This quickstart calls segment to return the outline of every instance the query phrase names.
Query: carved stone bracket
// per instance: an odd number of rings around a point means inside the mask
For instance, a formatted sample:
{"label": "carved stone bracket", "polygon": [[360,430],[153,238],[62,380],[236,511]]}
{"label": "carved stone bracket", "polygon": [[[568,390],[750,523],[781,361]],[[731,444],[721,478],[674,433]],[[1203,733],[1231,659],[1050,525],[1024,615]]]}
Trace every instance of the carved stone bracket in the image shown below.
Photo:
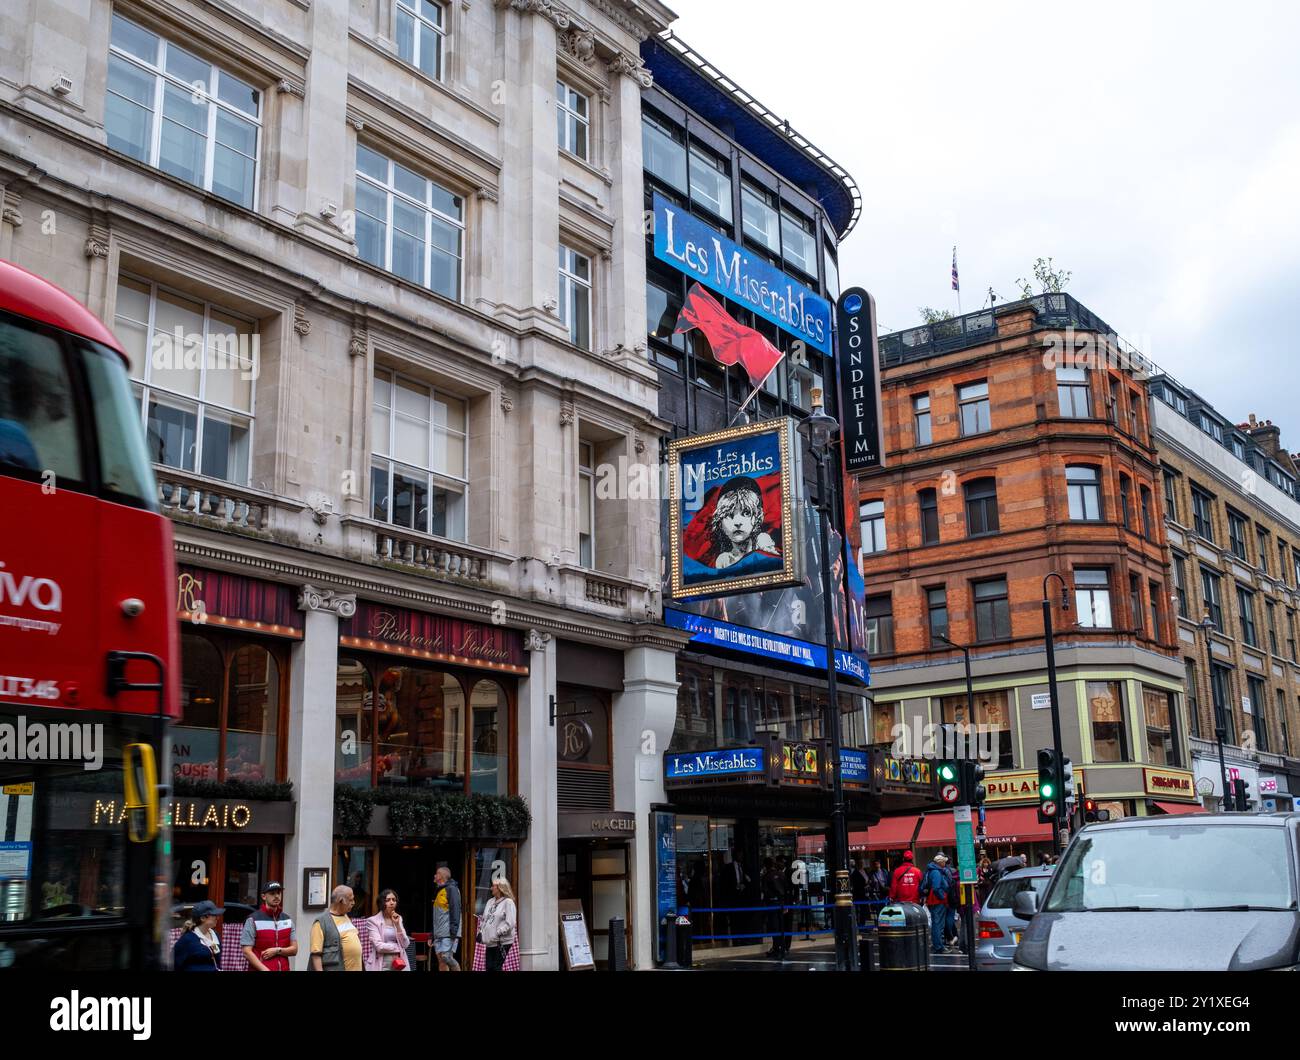
{"label": "carved stone bracket", "polygon": [[529,629],[525,636],[525,647],[527,651],[540,651],[545,650],[546,645],[551,639],[551,633],[541,631],[534,629]]}
{"label": "carved stone bracket", "polygon": [[566,401],[561,404],[559,422],[562,427],[566,427],[572,425],[576,418],[576,414],[574,406],[571,402]]}
{"label": "carved stone bracket", "polygon": [[560,35],[560,46],[572,57],[585,65],[591,65],[596,59],[596,41],[594,32],[574,27]]}
{"label": "carved stone bracket", "polygon": [[92,224],[83,247],[84,255],[88,258],[107,258],[109,253],[109,233],[103,226]]}
{"label": "carved stone bracket", "polygon": [[353,332],[349,341],[349,355],[352,357],[362,357],[366,355],[368,347],[368,334],[364,331]]}
{"label": "carved stone bracket", "polygon": [[23,218],[21,213],[17,207],[7,206],[0,215],[0,220],[14,227],[21,227],[23,223]]}
{"label": "carved stone bracket", "polygon": [[508,415],[513,411],[514,405],[513,399],[506,395],[502,395],[499,403],[503,414]]}
{"label": "carved stone bracket", "polygon": [[639,57],[620,52],[609,62],[608,67],[609,72],[612,77],[627,76],[633,77],[643,88],[650,89],[653,85],[653,76]]}
{"label": "carved stone bracket", "polygon": [[300,336],[304,337],[310,333],[311,327],[311,321],[306,317],[305,310],[301,303],[296,303],[294,307],[294,318],[293,327],[295,332]]}
{"label": "carved stone bracket", "polygon": [[343,593],[330,589],[319,589],[309,584],[300,589],[297,606],[301,610],[333,613],[342,618],[350,618],[356,613],[356,593]]}
{"label": "carved stone bracket", "polygon": [[276,87],[279,93],[294,95],[305,99],[305,87],[287,79],[281,79],[278,83]]}
{"label": "carved stone bracket", "polygon": [[477,189],[474,195],[478,200],[488,202],[495,203],[499,202],[499,196],[496,190],[484,186]]}
{"label": "carved stone bracket", "polygon": [[508,7],[523,14],[535,13],[545,18],[556,26],[560,30],[566,30],[570,28],[572,21],[569,15],[549,0],[495,0],[497,6],[501,8]]}
{"label": "carved stone bracket", "polygon": [[638,436],[634,441],[634,450],[639,455],[644,453],[646,449],[646,443],[644,439]]}

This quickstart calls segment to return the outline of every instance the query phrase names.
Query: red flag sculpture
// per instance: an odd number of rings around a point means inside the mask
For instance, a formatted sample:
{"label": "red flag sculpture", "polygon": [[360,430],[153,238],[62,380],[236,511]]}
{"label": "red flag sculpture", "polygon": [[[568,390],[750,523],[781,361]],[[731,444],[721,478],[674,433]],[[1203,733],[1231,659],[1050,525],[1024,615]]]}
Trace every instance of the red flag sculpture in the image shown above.
{"label": "red flag sculpture", "polygon": [[703,332],[717,361],[725,365],[742,364],[755,388],[759,387],[782,358],[784,354],[759,332],[738,323],[698,282],[691,287],[674,329],[674,334],[680,334],[695,328]]}

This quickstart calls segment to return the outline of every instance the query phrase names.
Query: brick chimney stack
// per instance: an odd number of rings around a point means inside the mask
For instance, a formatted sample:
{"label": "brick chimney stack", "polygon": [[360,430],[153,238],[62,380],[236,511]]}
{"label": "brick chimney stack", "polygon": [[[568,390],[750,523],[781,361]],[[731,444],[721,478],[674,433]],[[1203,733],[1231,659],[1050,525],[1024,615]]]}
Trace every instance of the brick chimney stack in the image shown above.
{"label": "brick chimney stack", "polygon": [[1239,426],[1265,453],[1294,474],[1297,470],[1296,465],[1291,456],[1281,445],[1279,427],[1273,424],[1271,420],[1259,420],[1252,412],[1248,417],[1248,422]]}

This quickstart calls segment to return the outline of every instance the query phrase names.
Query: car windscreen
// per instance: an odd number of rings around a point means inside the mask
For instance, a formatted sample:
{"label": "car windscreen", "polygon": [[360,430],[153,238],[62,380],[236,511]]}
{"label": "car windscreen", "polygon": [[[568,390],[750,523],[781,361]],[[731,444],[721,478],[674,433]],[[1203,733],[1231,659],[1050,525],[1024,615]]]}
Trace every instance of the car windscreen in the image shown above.
{"label": "car windscreen", "polygon": [[988,909],[1008,909],[1012,907],[1015,895],[1023,891],[1032,891],[1041,898],[1050,880],[1051,876],[1032,876],[1000,880],[990,894],[984,907]]}
{"label": "car windscreen", "polygon": [[1188,824],[1143,827],[1135,826],[1084,833],[1070,848],[1055,875],[1055,882],[1043,908],[1048,911],[1296,909],[1296,888],[1286,830],[1278,827],[1246,824]]}

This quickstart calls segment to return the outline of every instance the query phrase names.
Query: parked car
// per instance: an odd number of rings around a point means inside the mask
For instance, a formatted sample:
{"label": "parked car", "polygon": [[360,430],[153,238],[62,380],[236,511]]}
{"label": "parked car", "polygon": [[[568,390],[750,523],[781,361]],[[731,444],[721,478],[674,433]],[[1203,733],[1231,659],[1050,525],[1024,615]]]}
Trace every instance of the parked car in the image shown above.
{"label": "parked car", "polygon": [[1015,954],[1013,970],[1300,970],[1300,812],[1266,814],[1202,814],[1137,818],[1087,826],[1074,837],[1040,902],[1033,890],[1020,892],[1013,900],[1013,914],[1029,921]]}
{"label": "parked car", "polygon": [[1009,971],[1022,932],[1028,927],[1028,921],[1016,916],[1013,909],[1014,896],[1024,891],[1032,891],[1041,898],[1054,870],[1053,866],[1018,869],[1006,874],[995,883],[975,922],[976,944],[976,964],[979,971]]}

